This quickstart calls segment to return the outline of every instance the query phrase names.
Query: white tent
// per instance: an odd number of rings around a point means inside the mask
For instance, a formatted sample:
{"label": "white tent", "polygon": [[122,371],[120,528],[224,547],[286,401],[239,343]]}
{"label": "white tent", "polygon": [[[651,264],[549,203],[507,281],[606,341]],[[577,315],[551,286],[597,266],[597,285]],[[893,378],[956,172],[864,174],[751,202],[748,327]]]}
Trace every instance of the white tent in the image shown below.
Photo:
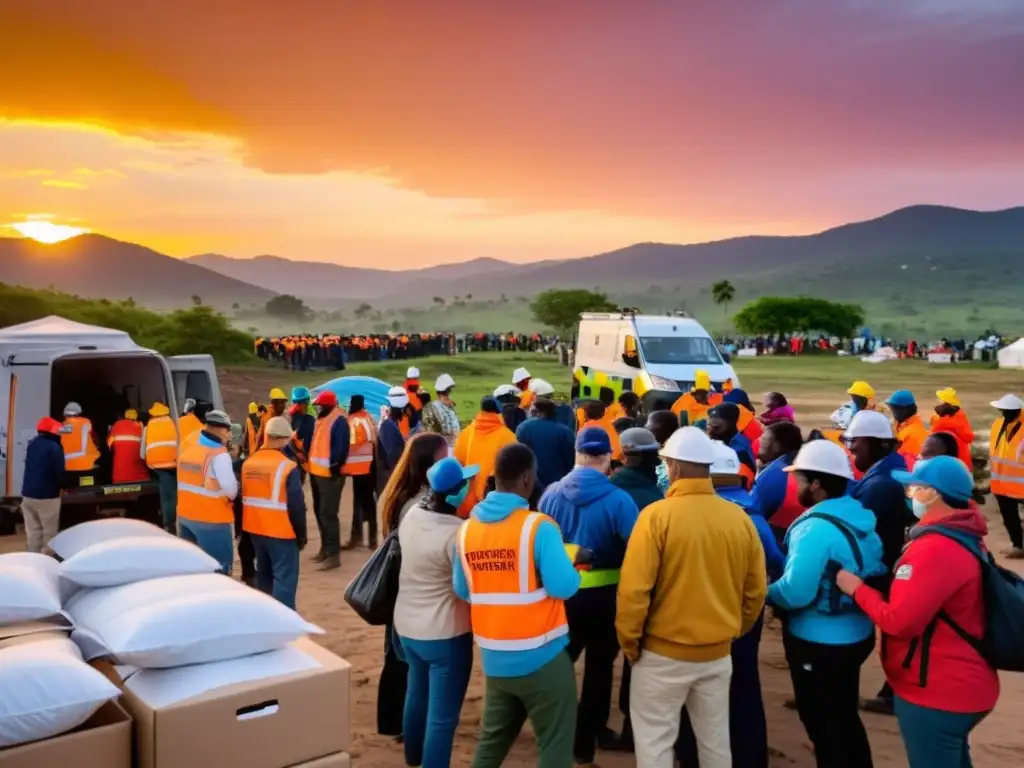
{"label": "white tent", "polygon": [[1024,369],[1024,338],[1021,338],[1012,344],[998,351],[998,363],[1000,368],[1020,369]]}
{"label": "white tent", "polygon": [[137,349],[137,346],[126,332],[80,323],[55,316],[50,316],[18,325],[0,329],[0,344],[20,344],[46,346],[77,347],[96,347],[106,349]]}

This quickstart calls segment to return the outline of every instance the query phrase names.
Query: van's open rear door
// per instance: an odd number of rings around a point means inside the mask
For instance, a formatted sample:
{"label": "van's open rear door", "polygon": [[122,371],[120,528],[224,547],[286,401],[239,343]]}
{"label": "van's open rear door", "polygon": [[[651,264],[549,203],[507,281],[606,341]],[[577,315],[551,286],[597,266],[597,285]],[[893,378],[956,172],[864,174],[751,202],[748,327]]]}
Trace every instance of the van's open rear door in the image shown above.
{"label": "van's open rear door", "polygon": [[55,354],[54,350],[36,350],[20,351],[0,362],[10,373],[6,398],[7,409],[0,416],[5,428],[1,431],[3,464],[3,497],[20,496],[24,465],[25,451],[28,443],[36,434],[36,426],[41,416],[49,414],[50,397],[51,361]]}
{"label": "van's open rear door", "polygon": [[224,405],[218,381],[215,363],[211,355],[183,355],[166,358],[173,380],[175,400],[179,414],[183,412],[184,403],[187,398],[209,402],[217,409],[223,409]]}

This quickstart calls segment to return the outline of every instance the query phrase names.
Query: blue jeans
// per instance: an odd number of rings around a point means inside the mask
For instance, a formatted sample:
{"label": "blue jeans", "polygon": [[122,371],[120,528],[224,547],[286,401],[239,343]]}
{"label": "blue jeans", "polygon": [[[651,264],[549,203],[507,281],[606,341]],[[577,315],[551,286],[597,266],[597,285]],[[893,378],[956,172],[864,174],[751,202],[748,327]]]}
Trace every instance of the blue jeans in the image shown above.
{"label": "blue jeans", "polygon": [[407,694],[405,701],[403,728],[405,758],[407,765],[428,768],[446,768],[450,765],[453,742],[471,673],[473,660],[473,635],[469,633],[451,639],[427,641],[400,638],[409,668]]}
{"label": "blue jeans", "polygon": [[234,547],[233,528],[231,523],[209,523],[179,518],[178,522],[179,532],[179,537],[196,545],[220,563],[222,573],[230,575],[232,568],[234,556]]}
{"label": "blue jeans", "polygon": [[919,706],[895,696],[894,707],[907,754],[910,768],[972,768],[968,739],[970,732],[987,716],[988,712],[972,714],[948,712]]}
{"label": "blue jeans", "polygon": [[250,534],[255,551],[256,561],[256,584],[259,589],[293,610],[296,608],[296,597],[299,575],[299,552],[297,542],[293,539],[282,539]]}
{"label": "blue jeans", "polygon": [[154,471],[158,485],[162,517],[164,528],[172,534],[176,532],[177,481],[176,470],[169,470],[159,469]]}

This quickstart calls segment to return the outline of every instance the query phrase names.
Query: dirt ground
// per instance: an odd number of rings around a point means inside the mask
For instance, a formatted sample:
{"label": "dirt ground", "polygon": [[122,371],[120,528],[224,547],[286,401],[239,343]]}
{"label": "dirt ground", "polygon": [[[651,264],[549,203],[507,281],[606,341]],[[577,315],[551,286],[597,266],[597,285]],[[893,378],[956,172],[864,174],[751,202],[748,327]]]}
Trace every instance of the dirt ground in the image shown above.
{"label": "dirt ground", "polygon": [[[383,657],[383,630],[367,626],[346,607],[341,595],[369,553],[365,550],[344,553],[342,570],[323,574],[304,563],[298,594],[299,613],[327,630],[320,642],[352,663],[352,724],[354,741],[350,751],[356,765],[388,767],[404,765],[401,747],[388,738],[376,735],[377,684]],[[814,759],[805,746],[806,736],[796,715],[782,704],[792,694],[778,625],[769,622],[760,647],[761,671],[773,766],[814,766]],[[976,731],[972,742],[974,763],[979,768],[1007,768],[1024,765],[1024,730],[1019,726],[1024,714],[1024,675],[1002,675],[1003,692],[996,710]],[[824,424],[830,411],[842,401],[842,390],[818,381],[807,383],[800,396],[795,395],[796,387],[786,388],[803,425]],[[476,666],[456,738],[453,765],[469,765],[482,712],[482,675]],[[866,714],[863,718],[870,735],[876,766],[907,766],[895,719]],[[229,412],[243,414],[244,405],[264,391],[273,371],[233,372],[221,380]],[[986,432],[992,413],[985,410],[988,401],[1002,394],[1004,381],[985,380],[987,372],[980,372],[977,385],[968,392],[968,381],[956,382],[978,432]],[[536,750],[527,726],[505,765],[520,768],[536,765]],[[876,657],[863,667],[862,694],[874,695],[884,679]],[[986,511],[991,529],[988,544],[995,552],[1009,545],[993,504]],[[636,765],[632,756],[598,753],[597,762],[605,768]],[[24,547],[23,537],[0,538],[0,551],[12,551]],[[342,532],[347,531],[352,505],[351,497],[347,492],[342,502]],[[618,727],[622,720],[618,712],[613,712],[611,726]],[[317,550],[317,541],[311,541],[306,554]],[[310,518],[310,532],[317,528]]]}

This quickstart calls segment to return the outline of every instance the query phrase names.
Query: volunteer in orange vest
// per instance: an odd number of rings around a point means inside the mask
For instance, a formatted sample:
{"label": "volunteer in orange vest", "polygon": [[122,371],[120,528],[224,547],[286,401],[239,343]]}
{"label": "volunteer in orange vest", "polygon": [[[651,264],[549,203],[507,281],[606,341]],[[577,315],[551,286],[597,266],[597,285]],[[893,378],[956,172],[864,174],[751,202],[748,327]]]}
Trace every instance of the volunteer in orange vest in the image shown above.
{"label": "volunteer in orange vest", "polygon": [[472,626],[486,680],[481,730],[473,764],[479,768],[498,768],[505,760],[522,727],[525,715],[530,722],[539,747],[537,766],[572,766],[577,704],[577,685],[572,663],[566,651],[569,635],[564,601],[578,593],[580,576],[566,552],[559,527],[546,515],[527,509],[536,476],[535,457],[526,445],[505,445],[498,453],[493,466],[496,489],[477,505],[460,530],[452,579],[456,594],[470,604]]}
{"label": "volunteer in orange vest", "polygon": [[318,395],[313,403],[317,414],[309,455],[309,469],[312,480],[317,485],[317,492],[314,498],[316,519],[320,535],[320,550],[311,558],[324,570],[340,569],[340,553],[341,549],[339,511],[345,480],[343,469],[347,461],[350,448],[350,429],[344,410],[339,407],[335,393],[325,390]]}
{"label": "volunteer in orange vest", "polygon": [[739,418],[737,424],[738,431],[745,436],[751,444],[753,457],[757,456],[759,445],[764,429],[751,402],[747,393],[743,389],[731,388],[723,395],[722,402],[731,403],[739,406]]}
{"label": "volunteer in orange vest", "polygon": [[607,434],[612,450],[612,461],[621,463],[623,456],[618,433],[614,427],[614,423],[604,404],[599,401],[590,401],[584,408],[586,418],[580,428],[580,432],[589,427],[597,427],[603,429]]}
{"label": "volunteer in orange vest", "polygon": [[265,413],[265,408],[261,411],[261,406],[255,402],[250,402],[248,406],[248,416],[245,423],[243,439],[240,454],[240,458],[246,458],[254,454],[258,448],[258,438],[263,422],[262,413]]}
{"label": "volunteer in orange vest", "polygon": [[537,395],[530,389],[531,375],[523,366],[515,370],[512,376],[512,384],[518,388],[521,392],[520,403],[520,407],[527,411]]}
{"label": "volunteer in orange vest", "polygon": [[136,483],[150,480],[150,471],[142,457],[142,444],[143,426],[139,421],[136,409],[126,409],[124,418],[114,423],[108,435],[107,443],[112,455],[112,480],[113,484]]}
{"label": "volunteer in orange vest", "polygon": [[270,407],[261,414],[261,427],[257,439],[258,446],[261,446],[265,437],[264,432],[266,423],[272,418],[286,416],[288,398],[285,392],[280,388],[275,387],[269,392]]}
{"label": "volunteer in orange vest", "polygon": [[1001,415],[991,426],[989,445],[991,474],[990,489],[996,500],[1012,546],[1002,554],[1012,559],[1024,559],[1024,531],[1021,523],[1020,506],[1024,499],[1024,425],[1020,417],[1024,402],[1015,394],[1007,394],[999,400],[991,403],[992,407],[1000,411]]}
{"label": "volunteer in orange vest", "polygon": [[274,417],[267,422],[265,430],[266,443],[243,463],[241,472],[242,514],[242,529],[251,536],[256,558],[256,587],[290,608],[295,609],[299,572],[299,553],[307,544],[306,507],[300,470],[290,444],[293,431],[287,417]]}
{"label": "volunteer in orange vest", "polygon": [[166,405],[156,401],[149,410],[149,420],[143,430],[140,452],[141,458],[152,472],[158,483],[163,524],[167,532],[177,535],[176,511],[177,503],[177,467],[179,452],[179,441],[177,428]]}
{"label": "volunteer in orange vest", "polygon": [[515,434],[508,429],[501,416],[499,403],[492,396],[487,396],[482,399],[480,409],[473,421],[460,434],[454,447],[454,457],[464,466],[479,466],[479,473],[472,479],[470,490],[459,510],[460,517],[467,517],[473,506],[483,498],[486,492],[489,478],[493,475],[496,459],[501,448],[516,441]]}
{"label": "volunteer in orange vest", "polygon": [[65,472],[86,475],[94,470],[100,457],[100,452],[97,446],[91,421],[82,415],[82,407],[76,402],[68,402],[64,409],[64,420],[61,431],[61,440],[65,455]]}
{"label": "volunteer in orange vest", "polygon": [[178,431],[179,439],[182,443],[188,438],[198,435],[202,428],[203,423],[196,411],[197,403],[195,399],[191,398],[186,398],[183,409],[184,414],[178,421]]}
{"label": "volunteer in orange vest", "polygon": [[690,392],[682,394],[671,407],[672,412],[676,414],[680,421],[681,426],[704,426],[700,423],[706,420],[708,410],[721,401],[722,396],[718,393],[713,393],[709,374],[702,370],[697,370],[693,387]]}
{"label": "volunteer in orange vest", "polygon": [[913,395],[909,390],[900,390],[893,393],[887,401],[896,423],[896,438],[899,442],[898,452],[904,457],[908,469],[912,469],[930,432],[918,412],[917,404]]}
{"label": "volunteer in orange vest", "polygon": [[935,407],[935,412],[930,421],[930,426],[933,433],[944,432],[952,434],[958,440],[959,446],[958,456],[971,470],[972,466],[972,454],[971,447],[975,439],[975,435],[966,414],[961,407],[956,390],[948,388],[936,392],[938,403]]}
{"label": "volunteer in orange vest", "polygon": [[407,370],[406,379],[404,387],[409,398],[410,404],[417,414],[422,410],[423,406],[422,401],[419,395],[420,385],[420,372],[418,368],[410,366]]}
{"label": "volunteer in orange vest", "polygon": [[343,474],[352,478],[353,502],[352,522],[349,541],[343,546],[343,550],[352,549],[363,545],[363,524],[367,526],[369,548],[376,550],[378,542],[375,492],[377,479],[372,471],[377,436],[375,423],[365,408],[364,395],[354,394],[351,398],[348,418],[350,434],[350,446],[347,459],[343,468]]}
{"label": "volunteer in orange vest", "polygon": [[226,446],[231,436],[231,421],[224,411],[212,410],[205,414],[205,424],[197,440],[182,451],[178,464],[178,525],[180,538],[195,544],[220,563],[222,573],[230,574],[234,557],[234,501],[239,489],[230,454]]}

